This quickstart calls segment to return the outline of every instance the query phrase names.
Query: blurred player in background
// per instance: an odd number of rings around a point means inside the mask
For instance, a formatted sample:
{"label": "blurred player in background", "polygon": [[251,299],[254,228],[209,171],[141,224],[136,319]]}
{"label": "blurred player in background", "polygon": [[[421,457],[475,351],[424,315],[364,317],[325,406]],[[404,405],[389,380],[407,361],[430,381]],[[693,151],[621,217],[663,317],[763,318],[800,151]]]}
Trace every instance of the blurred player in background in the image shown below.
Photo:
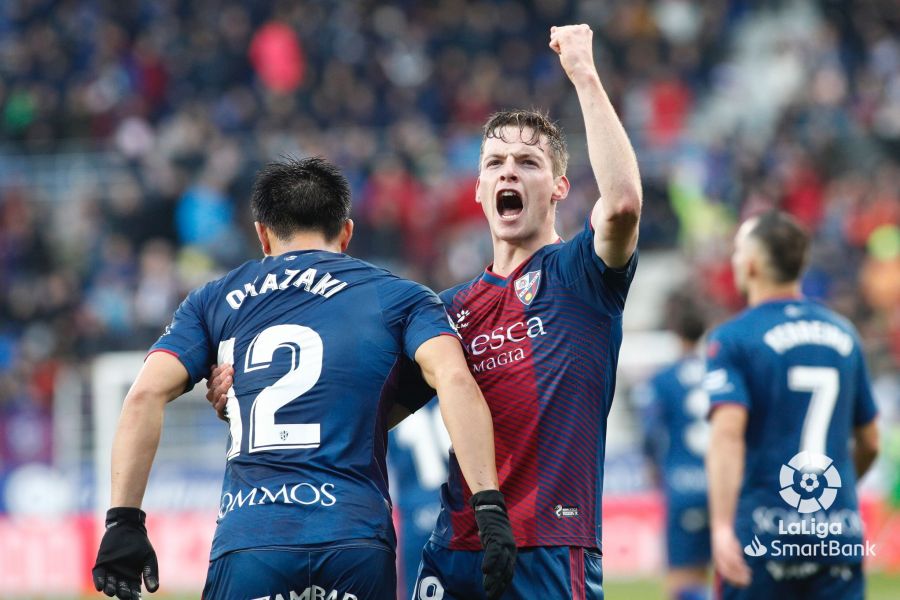
{"label": "blurred player in background", "polygon": [[[732,262],[738,289],[747,296],[749,309],[710,333],[707,349],[707,373],[703,384],[710,396],[712,433],[707,460],[713,553],[717,575],[722,578],[721,596],[727,599],[787,598],[794,599],[862,599],[864,595],[862,529],[855,486],[874,461],[878,447],[876,410],[857,333],[849,322],[824,306],[801,297],[799,280],[808,250],[808,235],[789,215],[774,211],[747,220],[737,232]],[[801,545],[808,550],[788,551],[786,544]]]}
{"label": "blurred player in background", "polygon": [[343,254],[352,236],[349,184],[336,168],[319,158],[268,164],[257,178],[251,205],[265,258],[247,263],[190,294],[177,311],[172,323],[153,348],[126,398],[112,451],[112,502],[93,574],[96,589],[121,598],[140,598],[140,576],[150,592],[159,585],[155,555],[147,537],[141,504],[160,435],[165,405],[204,377],[215,361],[239,365],[227,403],[231,439],[204,597],[213,599],[305,596],[385,600],[396,595],[395,544],[385,462],[387,431],[404,356],[417,362],[427,382],[437,390],[444,420],[458,454],[467,483],[477,492],[472,499],[485,552],[494,562],[486,566],[498,596],[512,572],[516,547],[498,488],[490,412],[467,367],[460,343],[438,298],[425,287]]}
{"label": "blurred player in background", "polygon": [[699,345],[707,325],[708,309],[691,292],[679,291],[668,298],[668,326],[678,336],[681,346],[681,358],[655,375],[635,390],[635,402],[642,411],[645,443],[655,474],[664,494],[666,506],[666,544],[668,568],[666,582],[668,596],[674,600],[703,600],[709,596],[708,585],[710,554],[710,537],[704,462],[709,436],[708,414],[709,398],[701,386],[705,367]]}
{"label": "blurred player in background", "polygon": [[[601,503],[607,418],[613,397],[625,299],[637,265],[637,242],[642,196],[638,167],[631,145],[602,85],[593,60],[592,31],[586,24],[552,28],[550,43],[577,92],[585,122],[589,156],[600,194],[582,233],[563,243],[555,229],[556,205],[568,196],[567,152],[561,131],[540,112],[509,111],[496,114],[485,124],[476,195],[490,227],[495,261],[473,280],[444,292],[440,295],[466,347],[468,361],[493,415],[498,472],[519,549],[516,573],[505,599],[564,598],[602,598]],[[482,598],[480,566],[484,563],[474,516],[466,507],[472,492],[463,482],[457,457],[451,453],[449,481],[442,487],[442,508],[435,530],[424,550],[414,594],[416,600],[466,600]],[[219,408],[227,386],[222,384],[230,369],[214,371],[208,399]]]}
{"label": "blurred player in background", "polygon": [[450,442],[441,421],[437,399],[436,398],[404,420],[390,432],[388,451],[391,492],[399,525],[398,534],[398,590],[398,597],[407,599],[412,596],[418,567],[423,547],[430,537],[440,510],[439,488],[447,479]]}

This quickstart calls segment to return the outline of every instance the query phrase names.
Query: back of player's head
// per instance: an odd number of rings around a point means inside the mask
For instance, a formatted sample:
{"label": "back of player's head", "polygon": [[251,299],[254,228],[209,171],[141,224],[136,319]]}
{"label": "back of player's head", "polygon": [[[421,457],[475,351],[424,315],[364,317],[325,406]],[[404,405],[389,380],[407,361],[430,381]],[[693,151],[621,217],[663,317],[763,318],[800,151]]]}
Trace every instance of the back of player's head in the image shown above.
{"label": "back of player's head", "polygon": [[692,343],[696,343],[703,335],[707,327],[709,318],[709,307],[698,298],[696,294],[686,289],[679,289],[670,294],[667,300],[667,327],[679,337]]}
{"label": "back of player's head", "polygon": [[329,241],[335,238],[350,217],[351,196],[349,183],[337,167],[320,157],[300,159],[287,158],[267,164],[258,174],[253,189],[251,200],[251,208],[254,220],[269,228],[278,238],[287,240],[300,231],[321,231]]}
{"label": "back of player's head", "polygon": [[766,258],[771,270],[771,275],[776,283],[785,283],[798,280],[805,265],[809,243],[809,236],[802,226],[792,217],[786,213],[773,209],[754,218],[754,223],[748,233],[749,237],[757,241],[762,247],[766,254]]}
{"label": "back of player's head", "polygon": [[[559,126],[555,123],[544,113],[534,110],[511,110],[493,113],[483,127],[483,136],[481,148],[483,154],[485,140],[495,138],[508,142],[505,136],[504,129],[510,127],[518,130],[524,142],[531,145],[539,143],[541,136],[545,136],[549,145],[549,151],[554,177],[565,175],[568,161],[568,153],[565,139]],[[525,129],[531,129],[530,136],[525,133]]]}

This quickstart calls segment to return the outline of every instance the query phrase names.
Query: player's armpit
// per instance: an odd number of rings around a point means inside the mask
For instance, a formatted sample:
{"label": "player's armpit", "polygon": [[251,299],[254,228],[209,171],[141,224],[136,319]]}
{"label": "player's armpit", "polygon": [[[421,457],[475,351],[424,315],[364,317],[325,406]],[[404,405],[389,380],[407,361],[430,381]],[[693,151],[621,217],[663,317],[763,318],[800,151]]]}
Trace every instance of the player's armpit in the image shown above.
{"label": "player's armpit", "polygon": [[874,419],[865,425],[859,426],[854,429],[854,441],[853,456],[857,480],[861,479],[866,473],[874,462],[878,454],[879,448],[879,433],[876,420]]}

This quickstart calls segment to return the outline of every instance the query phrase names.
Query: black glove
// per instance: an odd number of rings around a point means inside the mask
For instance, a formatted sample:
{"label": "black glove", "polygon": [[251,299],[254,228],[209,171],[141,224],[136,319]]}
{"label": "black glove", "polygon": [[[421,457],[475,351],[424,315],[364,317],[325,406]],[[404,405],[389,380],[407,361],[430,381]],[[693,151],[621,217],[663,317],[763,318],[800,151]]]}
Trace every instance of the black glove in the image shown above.
{"label": "black glove", "polygon": [[484,549],[484,558],[482,563],[483,585],[488,599],[493,600],[499,599],[513,578],[517,550],[503,495],[499,490],[486,490],[474,494],[469,501],[473,508],[481,542]]}
{"label": "black glove", "polygon": [[145,523],[146,515],[141,509],[129,507],[120,507],[108,509],[105,523],[106,531],[101,541],[96,562],[92,570],[92,578],[97,591],[102,591],[109,597],[115,596],[122,600],[137,600],[141,598],[141,576],[148,592],[155,592],[159,586],[158,567],[156,554],[148,538]]}

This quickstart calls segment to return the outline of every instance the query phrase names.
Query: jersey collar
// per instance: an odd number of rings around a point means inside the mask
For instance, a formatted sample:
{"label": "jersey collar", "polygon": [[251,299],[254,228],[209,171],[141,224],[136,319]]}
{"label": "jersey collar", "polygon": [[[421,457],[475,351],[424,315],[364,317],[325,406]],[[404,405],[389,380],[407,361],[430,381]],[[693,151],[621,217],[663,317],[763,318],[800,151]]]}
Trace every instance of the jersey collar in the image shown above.
{"label": "jersey collar", "polygon": [[796,295],[787,295],[769,298],[764,301],[759,303],[757,306],[762,306],[772,304],[776,304],[796,302],[801,302],[807,299],[801,294]]}
{"label": "jersey collar", "polygon": [[[548,246],[544,246],[522,261],[507,277],[503,277],[497,274],[492,271],[493,263],[489,264],[482,275],[481,280],[495,286],[505,287],[508,281],[515,276],[542,250]],[[552,245],[563,243],[564,240],[559,236]]]}

